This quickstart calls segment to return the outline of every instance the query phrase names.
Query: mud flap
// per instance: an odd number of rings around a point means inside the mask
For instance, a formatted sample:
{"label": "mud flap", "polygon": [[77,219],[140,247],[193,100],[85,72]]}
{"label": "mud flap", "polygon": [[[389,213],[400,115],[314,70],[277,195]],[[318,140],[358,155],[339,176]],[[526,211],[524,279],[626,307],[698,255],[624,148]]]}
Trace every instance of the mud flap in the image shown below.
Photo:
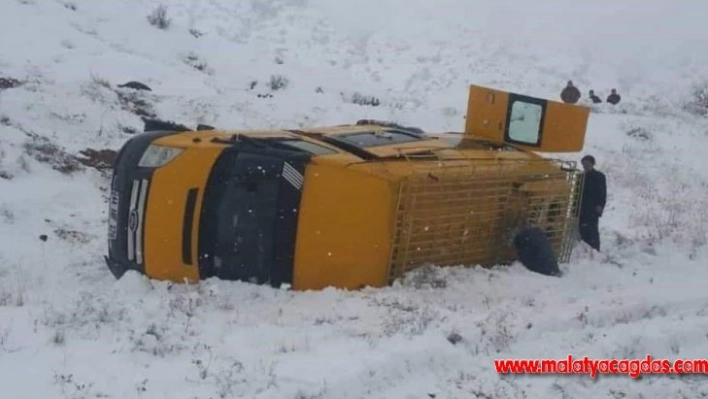
{"label": "mud flap", "polygon": [[104,259],[110,271],[116,279],[119,279],[126,273],[127,269],[124,265],[111,259],[107,256],[104,256]]}
{"label": "mud flap", "polygon": [[518,259],[527,269],[544,275],[560,277],[562,274],[559,268],[557,258],[549,241],[544,231],[536,227],[522,229],[515,237],[513,242],[518,255]]}

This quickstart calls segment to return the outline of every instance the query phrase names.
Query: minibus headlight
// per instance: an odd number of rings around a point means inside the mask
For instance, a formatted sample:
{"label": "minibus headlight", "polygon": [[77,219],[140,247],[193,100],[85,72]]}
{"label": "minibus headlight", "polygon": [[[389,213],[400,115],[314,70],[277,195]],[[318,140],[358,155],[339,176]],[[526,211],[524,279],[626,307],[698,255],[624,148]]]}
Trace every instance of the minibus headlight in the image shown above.
{"label": "minibus headlight", "polygon": [[171,147],[167,147],[155,145],[149,145],[142,156],[138,164],[139,167],[146,167],[155,168],[163,166],[169,162],[181,153],[183,149]]}

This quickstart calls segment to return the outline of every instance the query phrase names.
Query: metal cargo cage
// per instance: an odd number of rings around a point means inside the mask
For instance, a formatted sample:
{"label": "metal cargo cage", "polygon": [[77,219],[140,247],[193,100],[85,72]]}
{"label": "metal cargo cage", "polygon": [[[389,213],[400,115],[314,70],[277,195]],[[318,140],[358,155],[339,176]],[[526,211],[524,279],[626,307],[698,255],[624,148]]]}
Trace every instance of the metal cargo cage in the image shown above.
{"label": "metal cargo cage", "polygon": [[424,265],[453,266],[489,266],[511,263],[515,257],[513,239],[517,231],[524,226],[535,226],[545,230],[560,263],[569,261],[575,235],[583,177],[575,162],[544,159],[467,159],[465,163],[438,161],[436,167],[420,165],[400,183],[395,218],[394,235],[388,274],[389,284],[408,271]]}

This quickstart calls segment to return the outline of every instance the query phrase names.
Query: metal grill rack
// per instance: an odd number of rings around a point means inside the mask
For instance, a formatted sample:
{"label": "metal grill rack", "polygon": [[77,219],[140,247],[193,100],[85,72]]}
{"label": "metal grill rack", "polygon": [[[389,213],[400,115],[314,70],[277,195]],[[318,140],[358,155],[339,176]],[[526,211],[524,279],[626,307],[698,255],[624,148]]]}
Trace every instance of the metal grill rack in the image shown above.
{"label": "metal grill rack", "polygon": [[582,175],[576,168],[574,162],[547,160],[520,160],[484,159],[464,162],[440,161],[435,169],[416,161],[413,172],[400,183],[392,249],[388,272],[389,283],[412,269],[428,264],[441,266],[472,265],[489,266],[511,262],[515,256],[512,241],[515,233],[523,226],[538,226],[546,232],[560,262],[568,262],[572,248],[582,185]]}

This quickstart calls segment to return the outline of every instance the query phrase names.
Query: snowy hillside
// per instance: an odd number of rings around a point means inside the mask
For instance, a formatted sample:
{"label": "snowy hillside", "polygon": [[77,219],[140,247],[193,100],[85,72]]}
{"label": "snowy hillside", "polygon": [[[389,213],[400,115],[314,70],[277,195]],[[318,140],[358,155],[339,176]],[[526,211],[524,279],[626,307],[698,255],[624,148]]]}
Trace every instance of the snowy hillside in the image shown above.
{"label": "snowy hillside", "polygon": [[[708,354],[708,160],[708,121],[693,90],[704,85],[708,105],[708,5],[705,1],[653,2],[595,2],[443,0],[437,2],[312,0],[166,1],[167,26],[149,22],[160,2],[144,0],[3,0],[0,51],[0,385],[3,398],[185,398],[416,398],[698,398],[708,396],[705,375],[588,376],[584,375],[506,376],[495,373],[493,359],[590,357],[595,359],[700,358]],[[195,127],[198,122],[228,128],[286,127],[348,123],[364,118],[387,119],[436,131],[463,129],[468,84],[475,83],[556,100],[569,78],[586,94],[592,88],[604,99],[614,86],[624,98],[620,106],[593,105],[585,151],[595,155],[609,182],[609,203],[601,223],[602,255],[579,244],[561,280],[534,274],[522,267],[421,269],[388,289],[297,293],[240,283],[211,280],[195,286],[172,286],[130,274],[117,282],[105,266],[107,162],[124,141],[142,128],[141,115],[151,115]],[[136,80],[152,88],[147,92],[118,86]],[[564,158],[578,160],[582,154],[563,154]]]}

